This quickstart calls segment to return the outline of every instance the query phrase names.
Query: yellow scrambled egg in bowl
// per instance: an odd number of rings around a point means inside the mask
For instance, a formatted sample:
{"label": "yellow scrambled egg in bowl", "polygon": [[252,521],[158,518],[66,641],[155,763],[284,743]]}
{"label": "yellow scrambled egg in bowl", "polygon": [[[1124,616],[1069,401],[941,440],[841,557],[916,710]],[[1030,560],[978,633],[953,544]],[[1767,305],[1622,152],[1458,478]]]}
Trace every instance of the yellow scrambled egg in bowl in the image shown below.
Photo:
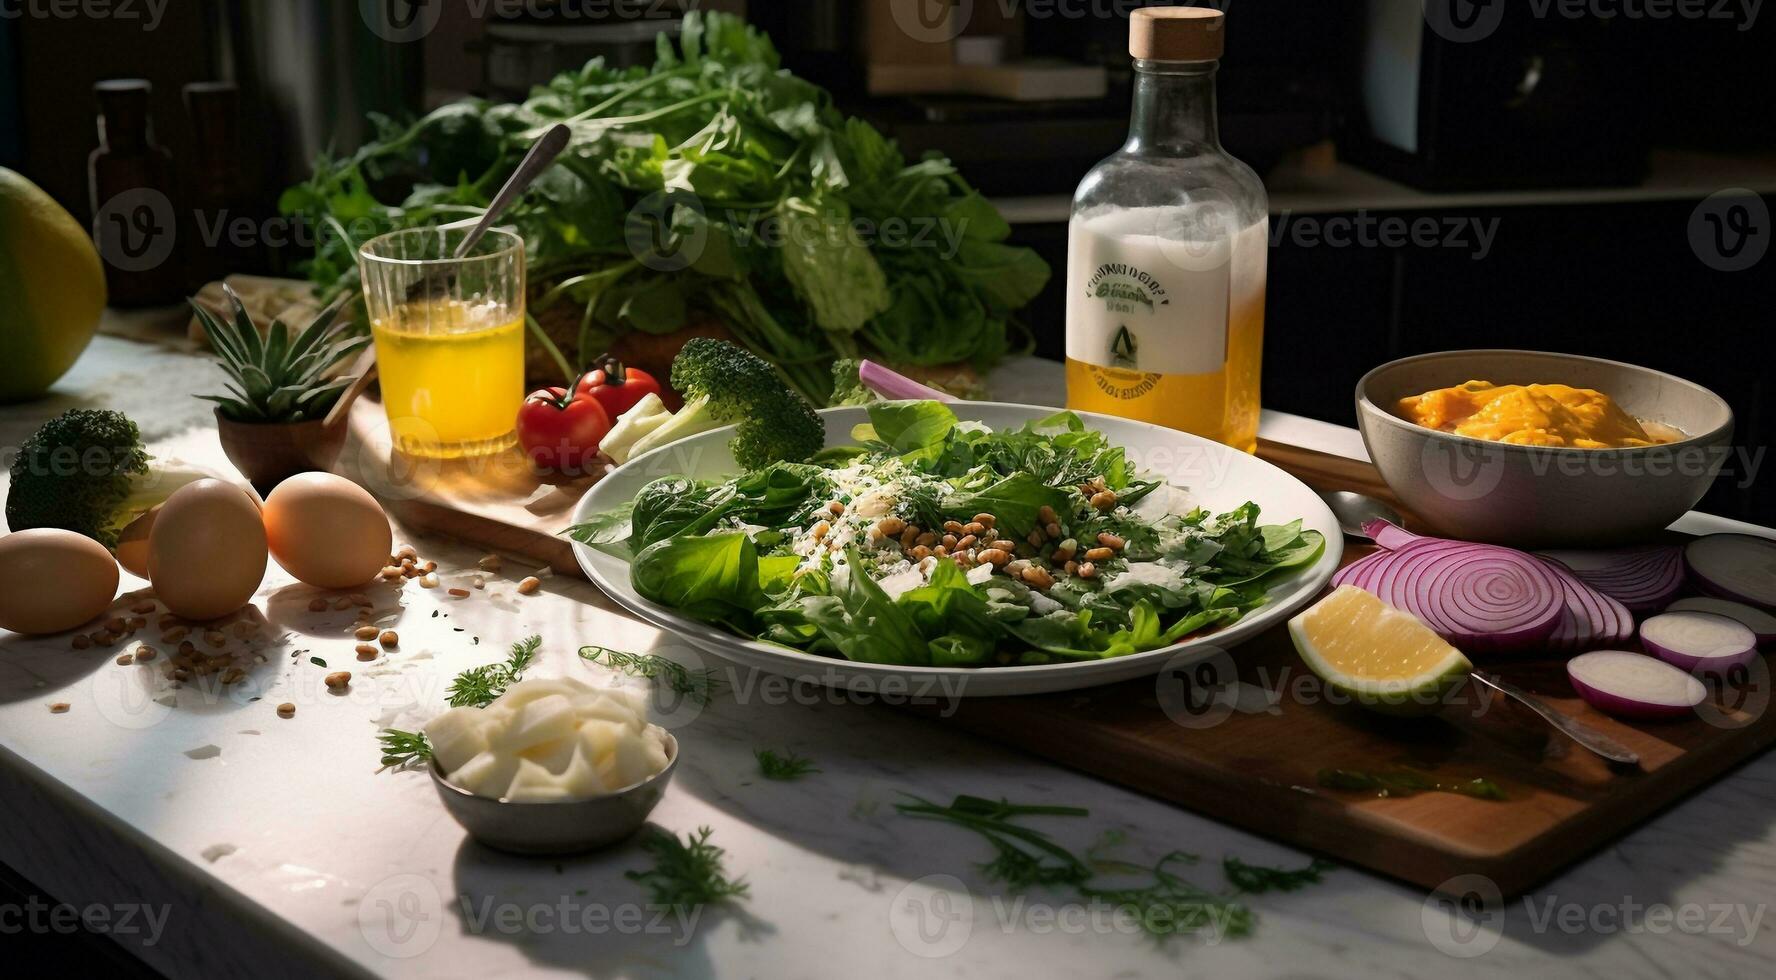
{"label": "yellow scrambled egg in bowl", "polygon": [[1483,381],[1470,382],[1401,399],[1398,408],[1403,417],[1425,427],[1464,436],[1509,444],[1594,449],[1640,447],[1680,441],[1685,435],[1672,427],[1634,418],[1603,392],[1560,384],[1498,385]]}

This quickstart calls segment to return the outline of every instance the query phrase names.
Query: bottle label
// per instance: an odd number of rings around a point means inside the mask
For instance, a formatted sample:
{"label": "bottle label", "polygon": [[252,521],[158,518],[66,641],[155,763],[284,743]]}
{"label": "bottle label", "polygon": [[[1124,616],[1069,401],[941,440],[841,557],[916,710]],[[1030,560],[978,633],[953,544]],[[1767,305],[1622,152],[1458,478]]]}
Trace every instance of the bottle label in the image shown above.
{"label": "bottle label", "polygon": [[1223,371],[1227,358],[1233,255],[1232,236],[1166,237],[1148,209],[1135,209],[1075,220],[1070,246],[1070,288],[1067,330],[1068,358],[1107,370],[1093,372],[1093,382],[1109,396],[1125,399],[1142,397],[1158,383],[1154,375],[1196,375]]}

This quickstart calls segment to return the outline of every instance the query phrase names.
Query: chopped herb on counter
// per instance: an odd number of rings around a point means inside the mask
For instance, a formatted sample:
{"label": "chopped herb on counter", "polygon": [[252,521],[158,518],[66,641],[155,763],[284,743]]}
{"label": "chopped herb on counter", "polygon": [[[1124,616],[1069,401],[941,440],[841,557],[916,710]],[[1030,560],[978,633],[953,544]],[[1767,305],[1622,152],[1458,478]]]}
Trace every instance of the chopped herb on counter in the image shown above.
{"label": "chopped herb on counter", "polygon": [[485,707],[504,693],[507,687],[521,679],[524,671],[534,661],[542,640],[541,636],[533,635],[513,645],[507,661],[470,669],[459,674],[453,681],[447,693],[450,705],[454,707],[472,706]]}
{"label": "chopped herb on counter", "polygon": [[311,663],[322,668],[327,668],[328,664],[326,660],[317,656],[312,656],[308,659]]}
{"label": "chopped herb on counter", "polygon": [[1248,864],[1235,857],[1226,857],[1223,862],[1223,871],[1229,883],[1243,894],[1260,894],[1272,891],[1292,892],[1321,881],[1324,873],[1335,868],[1335,864],[1317,859],[1299,869],[1286,869]]}
{"label": "chopped herb on counter", "polygon": [[820,771],[810,759],[788,752],[781,754],[769,749],[759,749],[754,752],[762,776],[767,779],[779,781],[792,781]]}
{"label": "chopped herb on counter", "polygon": [[627,871],[624,876],[648,889],[652,903],[680,908],[694,907],[748,896],[748,887],[744,880],[727,878],[723,866],[724,850],[708,842],[713,829],[704,827],[682,839],[674,834],[656,829],[650,830],[640,841],[641,848],[654,858],[655,866],[647,871]]}
{"label": "chopped herb on counter", "polygon": [[580,647],[579,656],[589,662],[597,663],[633,677],[664,681],[671,690],[701,705],[706,705],[721,689],[721,683],[715,669],[695,671],[659,655],[631,653],[594,645]]}
{"label": "chopped herb on counter", "polygon": [[432,749],[426,736],[422,733],[409,732],[390,728],[381,730],[377,738],[382,747],[381,764],[385,766],[399,766],[418,760],[430,760],[432,753]]}

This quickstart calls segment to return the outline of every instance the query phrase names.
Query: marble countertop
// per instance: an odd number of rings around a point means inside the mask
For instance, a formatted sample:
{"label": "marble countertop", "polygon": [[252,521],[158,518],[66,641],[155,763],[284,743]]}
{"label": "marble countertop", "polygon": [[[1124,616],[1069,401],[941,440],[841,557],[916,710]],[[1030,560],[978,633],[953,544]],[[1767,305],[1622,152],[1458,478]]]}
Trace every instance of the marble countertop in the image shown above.
{"label": "marble countertop", "polygon": [[[681,834],[706,826],[750,891],[745,901],[681,917],[654,907],[624,872],[650,864],[635,845],[562,861],[507,858],[465,840],[422,772],[380,771],[374,735],[382,725],[412,726],[440,704],[447,679],[533,632],[546,638],[535,675],[630,683],[576,657],[579,644],[688,655],[675,639],[618,614],[587,582],[552,576],[536,596],[518,596],[514,583],[533,570],[511,561],[482,590],[463,600],[414,586],[371,594],[380,620],[401,633],[399,651],[370,666],[355,662],[351,611],[308,612],[312,592],[272,565],[251,615],[256,637],[229,642],[265,659],[236,690],[169,689],[149,667],[114,665],[118,649],[71,650],[67,638],[0,637],[0,857],[168,974],[499,976],[536,973],[665,977],[1347,976],[1546,975],[1634,978],[1769,975],[1776,949],[1764,906],[1776,896],[1776,759],[1766,754],[1574,867],[1526,899],[1462,913],[1414,888],[1344,868],[1302,892],[1253,897],[1254,935],[1152,941],[1113,916],[1045,890],[1004,897],[975,872],[987,845],[964,831],[895,815],[903,792],[943,801],[958,793],[1091,808],[1090,818],[1044,824],[1068,845],[1084,849],[1112,829],[1125,835],[1118,856],[1149,862],[1176,848],[1205,856],[1192,878],[1219,888],[1218,858],[1296,867],[1309,855],[944,728],[943,723],[819,689],[784,688],[728,671],[729,693],[675,718],[683,762],[652,823]],[[186,396],[211,381],[201,359],[121,340],[101,337],[48,401],[0,409],[0,440],[11,447],[44,417],[76,405],[120,408],[139,420],[156,454],[224,467],[205,404]],[[1350,429],[1267,415],[1266,435],[1337,452],[1361,453]],[[397,532],[439,565],[447,586],[475,575],[478,551]],[[752,752],[763,747],[810,757],[821,772],[794,783],[760,779]],[[327,695],[313,657],[357,675],[349,695]],[[287,721],[273,711],[284,700],[299,706]],[[1694,516],[1695,530],[1725,524]]]}

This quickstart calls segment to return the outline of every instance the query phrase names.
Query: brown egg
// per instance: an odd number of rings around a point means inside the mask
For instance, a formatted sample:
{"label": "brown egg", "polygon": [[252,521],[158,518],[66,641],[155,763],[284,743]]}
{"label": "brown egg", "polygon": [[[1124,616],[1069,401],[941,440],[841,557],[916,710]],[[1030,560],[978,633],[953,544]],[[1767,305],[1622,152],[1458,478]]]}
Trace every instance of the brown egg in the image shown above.
{"label": "brown egg", "polygon": [[72,531],[46,528],[19,531],[0,537],[0,628],[28,634],[56,633],[85,624],[106,610],[115,596],[120,572],[110,553],[96,541]]}
{"label": "brown egg", "polygon": [[361,586],[375,578],[387,564],[392,550],[392,535],[387,516],[375,498],[359,485],[334,474],[311,472],[290,477],[278,485],[267,498],[264,509],[264,522],[271,554],[285,570],[300,581],[324,589],[345,589]]}
{"label": "brown egg", "polygon": [[240,488],[219,480],[203,479],[181,488],[163,503],[151,526],[148,553],[149,577],[156,594],[172,613],[190,620],[211,620],[230,614],[248,603],[263,579],[267,558],[266,533],[256,501]]}
{"label": "brown egg", "polygon": [[[157,504],[128,524],[119,532],[117,545],[114,550],[117,561],[126,571],[145,579],[149,577],[148,564],[148,551],[153,523],[163,505]],[[257,492],[248,484],[235,483],[252,498],[256,506],[262,506],[262,501]]]}

